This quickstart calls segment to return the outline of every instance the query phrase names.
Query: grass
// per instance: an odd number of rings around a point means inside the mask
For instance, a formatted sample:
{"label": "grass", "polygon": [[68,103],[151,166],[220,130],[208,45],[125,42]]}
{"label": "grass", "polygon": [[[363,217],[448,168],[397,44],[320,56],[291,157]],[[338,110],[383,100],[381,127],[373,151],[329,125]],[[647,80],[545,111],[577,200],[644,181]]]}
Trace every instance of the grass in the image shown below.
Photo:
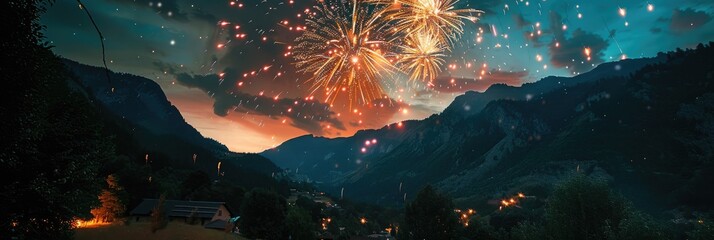
{"label": "grass", "polygon": [[132,222],[129,225],[117,224],[80,228],[76,229],[75,240],[93,240],[97,239],[108,240],[142,240],[146,239],[159,240],[214,240],[236,240],[245,240],[245,238],[239,237],[233,234],[225,233],[221,230],[211,229],[207,229],[199,225],[191,225],[180,222],[169,222],[167,227],[156,232],[152,233],[150,229],[150,224],[147,220],[146,222]]}

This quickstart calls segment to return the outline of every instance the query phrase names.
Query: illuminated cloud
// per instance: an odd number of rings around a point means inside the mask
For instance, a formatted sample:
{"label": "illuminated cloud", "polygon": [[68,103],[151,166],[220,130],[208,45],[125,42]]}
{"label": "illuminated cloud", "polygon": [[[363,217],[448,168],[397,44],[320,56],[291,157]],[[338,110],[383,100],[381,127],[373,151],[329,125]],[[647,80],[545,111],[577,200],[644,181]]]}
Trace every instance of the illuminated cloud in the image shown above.
{"label": "illuminated cloud", "polygon": [[240,91],[235,88],[239,76],[234,69],[226,69],[222,78],[215,74],[199,76],[194,76],[184,73],[177,74],[176,79],[179,83],[190,88],[199,88],[214,99],[213,109],[215,114],[221,116],[226,116],[232,112],[259,115],[268,117],[277,120],[284,119],[289,120],[290,125],[316,135],[322,135],[326,133],[325,129],[329,127],[341,130],[345,130],[344,124],[336,118],[336,114],[330,110],[329,106],[323,103],[301,99],[282,98],[278,96],[252,95]]}
{"label": "illuminated cloud", "polygon": [[[552,65],[561,68],[567,68],[572,73],[582,73],[591,69],[596,65],[604,62],[604,52],[610,44],[604,38],[596,34],[585,31],[579,28],[574,30],[570,37],[566,37],[566,31],[562,27],[563,21],[561,16],[557,13],[551,11],[550,18],[550,30],[553,35],[553,41],[549,45],[549,49]],[[614,35],[614,32],[609,33]]]}
{"label": "illuminated cloud", "polygon": [[689,8],[683,10],[679,9],[675,9],[672,16],[671,21],[669,26],[671,31],[679,33],[688,31],[696,29],[704,25],[710,21],[712,17],[708,13],[703,11],[699,11]]}
{"label": "illuminated cloud", "polygon": [[508,72],[493,70],[484,74],[481,79],[480,79],[449,77],[440,77],[435,79],[433,85],[433,89],[440,92],[451,93],[471,91],[477,91],[482,92],[489,88],[491,85],[498,84],[505,84],[511,86],[520,86],[528,75],[528,72],[522,71]]}

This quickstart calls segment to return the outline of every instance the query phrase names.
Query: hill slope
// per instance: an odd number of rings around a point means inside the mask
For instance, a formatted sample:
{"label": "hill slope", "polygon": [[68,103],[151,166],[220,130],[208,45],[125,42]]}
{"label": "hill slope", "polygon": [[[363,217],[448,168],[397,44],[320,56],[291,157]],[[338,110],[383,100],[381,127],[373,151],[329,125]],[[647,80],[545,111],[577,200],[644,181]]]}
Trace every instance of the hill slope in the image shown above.
{"label": "hill slope", "polygon": [[81,64],[70,60],[64,60],[69,69],[76,77],[76,87],[80,89],[98,106],[110,135],[116,137],[117,152],[128,157],[130,161],[145,163],[155,170],[167,167],[178,169],[205,171],[209,176],[217,176],[217,163],[222,162],[221,171],[223,177],[244,186],[269,186],[274,182],[270,176],[279,170],[272,162],[256,154],[244,154],[231,152],[223,145],[213,140],[204,137],[184,120],[179,111],[168,100],[158,84],[148,79],[128,74],[110,73],[111,82],[106,79],[105,69]]}
{"label": "hill slope", "polygon": [[[338,157],[340,147],[350,153],[331,161],[339,162],[343,173],[325,182],[323,186],[337,194],[343,187],[345,196],[354,199],[388,205],[400,205],[427,182],[454,196],[458,204],[485,204],[488,200],[521,191],[536,195],[546,195],[552,185],[576,171],[612,181],[615,186],[641,206],[652,209],[664,209],[684,205],[696,207],[709,204],[714,197],[707,193],[695,199],[695,192],[704,191],[703,184],[712,171],[711,160],[712,139],[711,116],[713,91],[712,80],[714,68],[704,63],[714,61],[713,48],[701,46],[697,51],[680,51],[648,60],[634,60],[605,64],[588,73],[568,79],[548,78],[536,83],[524,85],[522,89],[496,86],[483,93],[468,93],[457,98],[443,113],[418,121],[407,121],[400,127],[392,125],[379,130],[361,131],[353,137],[332,140],[346,145],[312,145],[299,160],[303,166],[314,166],[316,174],[301,170],[305,175],[328,178],[318,173],[334,165],[323,154],[334,151]],[[261,153],[281,167],[291,160],[292,152],[309,145],[308,141],[326,141],[308,137],[302,137],[287,142],[275,149]],[[377,139],[379,143],[363,154],[358,152],[365,140]],[[638,62],[628,70],[622,66]],[[317,146],[331,146],[328,150]]]}

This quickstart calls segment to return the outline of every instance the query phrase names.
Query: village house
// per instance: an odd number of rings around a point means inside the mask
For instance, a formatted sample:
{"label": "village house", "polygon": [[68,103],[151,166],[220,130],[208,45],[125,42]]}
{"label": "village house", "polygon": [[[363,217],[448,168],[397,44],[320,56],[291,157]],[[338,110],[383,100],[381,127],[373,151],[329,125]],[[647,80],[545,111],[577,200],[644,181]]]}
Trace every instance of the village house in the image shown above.
{"label": "village house", "polygon": [[[164,207],[166,213],[169,221],[180,220],[190,224],[199,223],[206,228],[219,229],[225,229],[226,225],[230,222],[231,217],[231,213],[226,206],[224,202],[196,201],[165,200]],[[154,208],[158,205],[159,199],[144,199],[141,203],[130,212],[130,215],[135,218],[135,221],[140,221],[146,219],[145,221],[150,221],[151,213]]]}

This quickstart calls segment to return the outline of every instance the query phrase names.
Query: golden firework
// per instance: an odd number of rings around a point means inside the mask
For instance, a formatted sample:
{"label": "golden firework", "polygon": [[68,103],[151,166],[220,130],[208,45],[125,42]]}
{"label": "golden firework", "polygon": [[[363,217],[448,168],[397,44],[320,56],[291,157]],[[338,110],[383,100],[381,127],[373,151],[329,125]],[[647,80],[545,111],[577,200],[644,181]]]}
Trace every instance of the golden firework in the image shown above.
{"label": "golden firework", "polygon": [[383,74],[390,74],[394,72],[395,68],[387,58],[387,46],[392,41],[386,40],[390,36],[380,35],[383,31],[377,31],[385,24],[375,13],[375,9],[353,0],[351,13],[346,13],[344,8],[340,6],[329,6],[327,2],[315,7],[318,13],[306,21],[307,26],[302,36],[296,38],[297,44],[294,48],[294,57],[298,71],[313,75],[307,80],[312,84],[311,89],[312,94],[319,90],[324,90],[326,97],[325,102],[333,103],[339,92],[345,92],[349,94],[350,106],[355,102],[366,104],[376,99],[382,98],[383,92],[380,81]]}
{"label": "golden firework", "polygon": [[441,71],[441,67],[445,62],[444,58],[445,46],[434,34],[426,32],[420,32],[407,38],[407,42],[406,46],[401,46],[401,52],[399,62],[400,69],[409,75],[411,80],[417,80],[432,81]]}
{"label": "golden firework", "polygon": [[460,9],[455,7],[459,0],[367,0],[370,2],[379,5],[385,5],[381,13],[386,19],[393,24],[393,31],[411,34],[422,32],[426,32],[438,37],[440,41],[454,43],[463,32],[464,20],[475,22],[478,19],[476,15],[483,13],[482,11],[473,9]]}

